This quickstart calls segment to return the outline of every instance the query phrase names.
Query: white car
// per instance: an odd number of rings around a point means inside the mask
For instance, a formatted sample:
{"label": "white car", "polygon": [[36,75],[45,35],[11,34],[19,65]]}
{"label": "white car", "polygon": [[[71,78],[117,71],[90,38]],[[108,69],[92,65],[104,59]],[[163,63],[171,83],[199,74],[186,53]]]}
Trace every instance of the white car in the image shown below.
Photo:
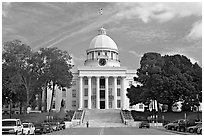
{"label": "white car", "polygon": [[34,135],[35,133],[35,128],[33,123],[23,123],[23,134],[28,135]]}
{"label": "white car", "polygon": [[18,135],[19,134],[23,134],[23,127],[20,119],[3,119],[2,122],[2,134],[14,134]]}

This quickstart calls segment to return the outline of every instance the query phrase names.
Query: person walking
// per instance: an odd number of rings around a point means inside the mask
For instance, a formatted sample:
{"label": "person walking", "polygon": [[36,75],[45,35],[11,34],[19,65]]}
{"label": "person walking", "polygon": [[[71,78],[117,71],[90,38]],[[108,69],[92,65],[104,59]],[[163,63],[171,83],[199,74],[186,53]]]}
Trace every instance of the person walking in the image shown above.
{"label": "person walking", "polygon": [[88,121],[86,123],[88,129],[89,125],[89,122]]}

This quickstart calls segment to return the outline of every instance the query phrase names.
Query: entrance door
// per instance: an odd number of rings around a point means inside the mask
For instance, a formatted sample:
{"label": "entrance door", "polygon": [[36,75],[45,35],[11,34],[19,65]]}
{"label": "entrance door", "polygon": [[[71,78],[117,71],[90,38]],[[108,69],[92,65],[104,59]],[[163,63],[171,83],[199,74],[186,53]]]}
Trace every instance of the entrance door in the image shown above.
{"label": "entrance door", "polygon": [[100,109],[105,109],[105,101],[100,101]]}

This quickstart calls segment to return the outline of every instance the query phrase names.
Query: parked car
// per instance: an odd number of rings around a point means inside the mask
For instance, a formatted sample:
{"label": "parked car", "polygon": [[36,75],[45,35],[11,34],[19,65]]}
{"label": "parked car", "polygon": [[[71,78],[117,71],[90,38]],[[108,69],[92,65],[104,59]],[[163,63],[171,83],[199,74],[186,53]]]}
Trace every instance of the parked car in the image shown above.
{"label": "parked car", "polygon": [[47,127],[43,126],[43,124],[36,124],[35,127],[35,134],[46,134],[46,128]]}
{"label": "parked car", "polygon": [[2,122],[2,134],[14,134],[18,135],[19,134],[23,134],[23,126],[20,119],[3,119]]}
{"label": "parked car", "polygon": [[177,131],[185,132],[187,129],[187,128],[191,126],[195,126],[196,124],[195,120],[189,119],[185,119],[185,120],[178,123]]}
{"label": "parked car", "polygon": [[35,127],[33,123],[23,123],[23,134],[26,135],[31,135],[29,134],[34,135],[35,133]]}
{"label": "parked car", "polygon": [[171,123],[166,124],[164,127],[165,128],[168,130],[175,130],[177,127],[179,122],[185,120],[183,119],[178,119],[180,120],[176,120]]}
{"label": "parked car", "polygon": [[46,133],[50,133],[53,132],[53,129],[50,123],[43,123],[42,125],[45,129]]}
{"label": "parked car", "polygon": [[60,127],[61,129],[65,129],[66,127],[65,126],[65,122],[63,121],[60,122]]}
{"label": "parked car", "polygon": [[188,127],[186,130],[188,132],[192,133],[196,133],[198,128],[201,127],[202,127],[202,123],[198,123],[197,125]]}
{"label": "parked car", "polygon": [[139,128],[143,128],[144,127],[149,128],[150,127],[150,123],[149,125],[148,121],[143,121],[139,124]]}
{"label": "parked car", "polygon": [[60,126],[60,122],[57,122],[55,123],[57,127],[57,131],[61,130]]}
{"label": "parked car", "polygon": [[198,128],[196,132],[198,133],[196,134],[202,134],[202,126]]}
{"label": "parked car", "polygon": [[57,127],[56,123],[52,122],[51,125],[51,126],[53,130],[53,131],[57,131]]}

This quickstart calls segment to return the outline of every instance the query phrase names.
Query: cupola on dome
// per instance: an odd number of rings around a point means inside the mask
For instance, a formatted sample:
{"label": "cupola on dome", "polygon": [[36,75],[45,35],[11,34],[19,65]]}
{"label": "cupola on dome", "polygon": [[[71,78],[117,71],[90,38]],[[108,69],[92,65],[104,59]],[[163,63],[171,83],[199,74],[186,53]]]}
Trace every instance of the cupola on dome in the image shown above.
{"label": "cupola on dome", "polygon": [[118,51],[117,45],[116,44],[110,37],[106,35],[106,32],[104,28],[100,28],[99,31],[98,37],[97,35],[95,38],[94,37],[90,44],[89,49],[89,50],[96,49],[110,49]]}

